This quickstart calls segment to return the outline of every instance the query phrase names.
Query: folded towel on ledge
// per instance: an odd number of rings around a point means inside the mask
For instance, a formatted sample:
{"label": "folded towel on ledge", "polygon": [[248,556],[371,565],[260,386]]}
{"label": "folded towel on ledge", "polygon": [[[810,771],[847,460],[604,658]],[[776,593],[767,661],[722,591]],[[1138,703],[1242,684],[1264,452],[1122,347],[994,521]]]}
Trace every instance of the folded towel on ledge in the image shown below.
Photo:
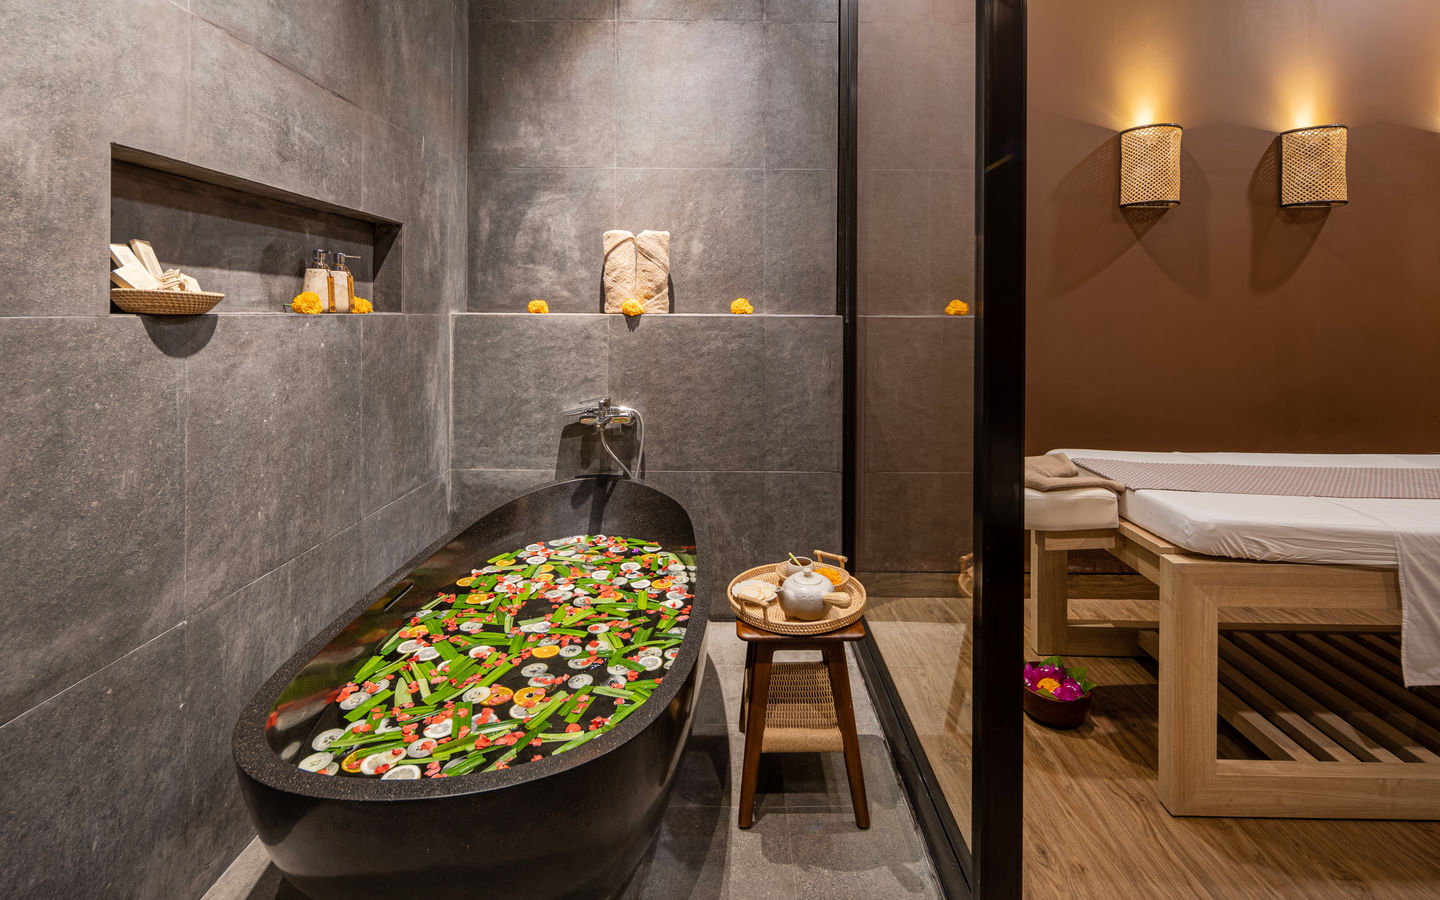
{"label": "folded towel on ledge", "polygon": [[1055,453],[1040,456],[1026,457],[1024,461],[1024,487],[1043,492],[1100,487],[1119,493],[1124,491],[1124,485],[1116,481],[1090,474],[1080,474],[1080,470],[1064,453]]}
{"label": "folded towel on ledge", "polygon": [[605,313],[620,313],[625,300],[633,298],[642,302],[646,314],[668,313],[670,305],[669,284],[669,252],[670,232],[644,230],[637,236],[627,231],[613,230],[603,234]]}

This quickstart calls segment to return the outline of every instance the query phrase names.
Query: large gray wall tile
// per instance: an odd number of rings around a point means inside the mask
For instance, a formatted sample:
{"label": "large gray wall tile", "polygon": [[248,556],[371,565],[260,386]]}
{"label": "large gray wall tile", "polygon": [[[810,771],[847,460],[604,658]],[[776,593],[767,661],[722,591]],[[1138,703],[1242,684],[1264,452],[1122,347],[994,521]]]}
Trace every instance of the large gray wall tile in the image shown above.
{"label": "large gray wall tile", "polygon": [[646,454],[649,470],[753,471],[764,468],[770,411],[764,401],[764,374],[753,350],[763,342],[761,316],[665,316],[661,315],[629,320],[620,316],[609,317],[610,374],[609,393],[615,402],[633,406],[643,414],[646,428]]}
{"label": "large gray wall tile", "polygon": [[933,317],[862,317],[866,348],[862,374],[864,471],[869,472],[958,472],[972,469],[974,317]]}
{"label": "large gray wall tile", "polygon": [[[708,557],[696,564],[711,568],[716,584],[723,585],[746,569],[772,560],[766,558],[769,546],[766,477],[763,473],[747,471],[710,472],[700,471],[651,471],[646,480],[680,502],[696,525],[708,538]],[[728,603],[718,593],[709,612],[711,617],[729,615]]]}
{"label": "large gray wall tile", "polygon": [[618,12],[621,19],[656,20],[713,20],[752,21],[761,19],[763,14],[763,0],[687,0],[678,3],[673,0],[618,0]]}
{"label": "large gray wall tile", "polygon": [[211,343],[188,361],[187,419],[186,423],[187,589],[191,608],[203,608],[360,519],[359,455],[360,389],[360,317],[275,316],[220,317]]}
{"label": "large gray wall tile", "polygon": [[375,68],[373,97],[367,105],[393,123],[424,137],[448,158],[456,159],[457,133],[465,124],[454,120],[456,109],[452,101],[453,42],[467,40],[464,31],[456,32],[453,6],[445,0],[408,0],[402,4],[382,0],[363,0],[358,9],[352,4],[352,15],[364,15],[374,33],[366,62]]}
{"label": "large gray wall tile", "polygon": [[[0,797],[0,837],[5,847],[5,865],[0,868],[0,895],[17,898],[188,897],[185,850],[186,793],[175,785],[185,779],[182,713],[187,688],[181,674],[183,649],[182,628],[177,626],[0,728],[0,752],[8,759],[25,759],[23,777],[11,777]],[[56,747],[57,736],[63,736],[63,747]]]}
{"label": "large gray wall tile", "polygon": [[295,614],[304,620],[303,637],[307,640],[332,623],[337,616],[361,600],[377,585],[367,579],[364,564],[365,549],[361,524],[357,523],[292,560],[284,568]]}
{"label": "large gray wall tile", "polygon": [[831,315],[836,311],[836,198],[835,170],[769,171],[765,177],[765,307],[762,312]]}
{"label": "large gray wall tile", "polygon": [[615,19],[615,0],[470,0],[471,19],[567,19]]}
{"label": "large gray wall tile", "polygon": [[[673,308],[677,312],[727,313],[732,299],[745,296],[764,311],[764,173],[758,170],[621,169],[618,173],[617,227],[637,233],[645,229],[671,231],[670,258]],[[600,271],[597,250],[596,281]]]}
{"label": "large gray wall tile", "polygon": [[811,21],[837,22],[839,3],[835,0],[765,0],[765,19],[770,22]]}
{"label": "large gray wall tile", "polygon": [[449,354],[449,321],[447,316],[367,316],[362,322],[360,381],[361,385],[360,444],[361,509],[373,512],[413,489],[442,475],[448,466]]}
{"label": "large gray wall tile", "polygon": [[303,602],[290,591],[286,567],[269,573],[221,601],[190,617],[184,628],[184,655],[175,661],[178,679],[188,687],[184,713],[184,766],[169,767],[187,783],[189,800],[187,839],[200,857],[192,868],[191,890],[183,896],[199,896],[254,835],[237,783],[230,740],[241,709],[270,675],[310,636]]}
{"label": "large gray wall tile", "polygon": [[547,299],[553,312],[600,312],[603,265],[603,231],[618,227],[615,215],[615,173],[608,169],[471,169],[469,185],[469,280],[468,303],[470,311],[523,311],[529,299]]}
{"label": "large gray wall tile", "polygon": [[970,473],[868,473],[864,478],[861,498],[858,554],[867,571],[958,571],[958,557],[971,551],[971,515],[972,477]]}
{"label": "large gray wall tile", "polygon": [[941,310],[951,299],[973,300],[975,271],[975,238],[974,177],[972,172],[936,172],[929,174],[928,223],[927,231],[930,245],[929,288],[927,296],[933,306],[925,311],[932,314]]}
{"label": "large gray wall tile", "polygon": [[417,182],[423,174],[420,170],[421,141],[419,137],[371,112],[365,112],[362,132],[361,209],[372,214],[404,223],[408,220]]}
{"label": "large gray wall tile", "polygon": [[925,51],[925,78],[930,94],[928,131],[929,165],[932,170],[972,172],[975,144],[975,45],[973,24],[932,24]]}
{"label": "large gray wall tile", "polygon": [[931,243],[926,230],[929,199],[927,173],[917,171],[886,171],[862,169],[859,174],[858,245],[857,261],[858,303],[861,315],[894,314],[933,314],[943,310],[943,303],[937,308],[928,293]]}
{"label": "large gray wall tile", "polygon": [[466,230],[463,224],[466,206],[463,164],[448,159],[428,146],[422,153],[419,179],[403,234],[404,312],[432,314],[459,308],[465,287],[465,252]]}
{"label": "large gray wall tile", "polygon": [[783,560],[788,553],[807,556],[817,549],[832,553],[841,553],[843,492],[842,477],[838,472],[773,472],[765,474],[766,530],[765,551],[769,554],[762,562]]}
{"label": "large gray wall tile", "polygon": [[932,123],[938,113],[935,93],[927,83],[924,69],[916,63],[926,61],[931,25],[920,23],[861,22],[859,39],[859,88],[858,157],[860,168],[925,169],[929,161]]}
{"label": "large gray wall tile", "polygon": [[764,165],[764,37],[761,23],[644,21],[620,23],[615,115],[618,121],[616,162],[623,167],[758,167]]}
{"label": "large gray wall tile", "polygon": [[545,469],[462,470],[458,469],[451,472],[452,481],[450,505],[451,528],[472,524],[486,513],[511,500],[530,488],[546,484],[553,480],[553,470]]}
{"label": "large gray wall tile", "polygon": [[838,316],[764,316],[763,321],[763,354],[765,373],[764,404],[768,420],[765,441],[765,468],[769,471],[840,471],[843,435],[836,423],[842,420],[843,385],[842,380],[842,319]]}
{"label": "large gray wall tile", "polygon": [[765,124],[766,166],[773,169],[804,168],[834,168],[837,139],[838,30],[834,23],[797,23],[767,24],[765,28]]}
{"label": "large gray wall tile", "polygon": [[451,465],[455,468],[553,468],[559,444],[563,410],[585,400],[606,395],[608,376],[607,320],[601,316],[517,315],[463,315],[454,317],[453,411],[453,445]]}
{"label": "large gray wall tile", "polygon": [[[109,306],[103,247],[108,235],[109,141],[174,156],[183,156],[190,95],[188,68],[190,37],[188,13],[165,0],[67,0],[40,4],[11,4],[0,16],[0,109],[4,109],[4,128],[0,128],[0,220],[7,222],[6,253],[0,257],[0,315],[104,315]],[[123,64],[101,65],[118,47],[142,47],[157,33],[170,35],[169,52],[129,54]],[[153,114],[112,116],[114,108],[152,110]]]}
{"label": "large gray wall tile", "polygon": [[472,167],[613,165],[615,144],[615,23],[602,21],[491,21],[472,25],[469,163]]}
{"label": "large gray wall tile", "polygon": [[363,549],[361,568],[363,582],[369,585],[378,585],[417,554],[444,535],[448,529],[448,477],[437,479],[418,488],[364,519],[360,526]]}
{"label": "large gray wall tile", "polygon": [[323,88],[211,24],[198,19],[193,21],[192,97],[187,145],[189,162],[219,171],[353,208],[361,200],[361,148],[364,118],[359,107]]}
{"label": "large gray wall tile", "polygon": [[5,547],[3,579],[15,602],[5,604],[0,619],[0,652],[9,674],[0,685],[0,722],[7,721],[178,622],[183,610],[183,476],[185,460],[182,397],[183,363],[155,347],[137,318],[109,319],[0,319],[0,381],[8,386],[4,429],[0,434],[0,469],[6,473],[6,489],[0,497],[0,540]]}
{"label": "large gray wall tile", "polygon": [[373,57],[375,35],[366,16],[358,15],[353,0],[314,0],[301,4],[280,0],[189,0],[191,12],[351,102],[358,104],[374,89],[371,80],[375,77],[370,62]]}

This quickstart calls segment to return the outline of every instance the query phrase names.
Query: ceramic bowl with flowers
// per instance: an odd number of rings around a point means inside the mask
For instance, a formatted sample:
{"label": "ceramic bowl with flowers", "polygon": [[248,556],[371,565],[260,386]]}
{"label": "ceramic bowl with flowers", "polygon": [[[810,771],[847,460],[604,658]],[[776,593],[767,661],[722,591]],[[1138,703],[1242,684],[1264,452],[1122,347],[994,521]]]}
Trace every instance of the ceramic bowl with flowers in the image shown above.
{"label": "ceramic bowl with flowers", "polygon": [[1087,678],[1087,668],[1067,667],[1059,656],[1052,656],[1043,660],[1026,662],[1024,673],[1024,710],[1033,719],[1052,728],[1074,728],[1083,723],[1088,712],[1091,694],[1096,685]]}

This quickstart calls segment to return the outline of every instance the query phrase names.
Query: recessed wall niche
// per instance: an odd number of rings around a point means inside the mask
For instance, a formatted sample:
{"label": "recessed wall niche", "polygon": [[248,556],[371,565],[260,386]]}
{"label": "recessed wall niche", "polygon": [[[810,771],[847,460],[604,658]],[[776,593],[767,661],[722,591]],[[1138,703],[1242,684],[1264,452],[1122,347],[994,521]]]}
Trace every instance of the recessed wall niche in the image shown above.
{"label": "recessed wall niche", "polygon": [[[112,144],[111,173],[110,240],[124,242],[138,237],[150,241],[163,267],[176,267],[198,279],[203,289],[226,294],[214,312],[281,312],[301,289],[304,270],[315,248],[360,257],[346,261],[355,278],[355,294],[370,299],[376,312],[402,312],[402,223],[137,150]],[[96,251],[108,263],[106,247]]]}

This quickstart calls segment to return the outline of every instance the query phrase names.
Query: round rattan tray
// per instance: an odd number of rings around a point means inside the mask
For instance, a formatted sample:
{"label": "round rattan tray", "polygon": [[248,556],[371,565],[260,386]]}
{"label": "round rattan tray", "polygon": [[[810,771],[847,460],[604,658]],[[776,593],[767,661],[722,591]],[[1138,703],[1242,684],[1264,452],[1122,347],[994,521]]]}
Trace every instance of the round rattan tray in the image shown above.
{"label": "round rattan tray", "polygon": [[148,290],[118,288],[111,288],[111,300],[123,311],[128,313],[162,315],[199,315],[210,311],[225,295],[213,292]]}
{"label": "round rattan tray", "polygon": [[851,624],[863,616],[867,598],[864,587],[853,576],[835,590],[849,594],[851,600],[848,606],[842,608],[826,605],[826,617],[812,621],[802,621],[787,617],[776,600],[764,605],[759,605],[739,600],[733,592],[736,585],[745,580],[761,580],[777,586],[782,582],[780,572],[784,562],[752,568],[740,574],[729,583],[726,592],[731,609],[738,618],[757,628],[781,634],[810,635],[833,631]]}

